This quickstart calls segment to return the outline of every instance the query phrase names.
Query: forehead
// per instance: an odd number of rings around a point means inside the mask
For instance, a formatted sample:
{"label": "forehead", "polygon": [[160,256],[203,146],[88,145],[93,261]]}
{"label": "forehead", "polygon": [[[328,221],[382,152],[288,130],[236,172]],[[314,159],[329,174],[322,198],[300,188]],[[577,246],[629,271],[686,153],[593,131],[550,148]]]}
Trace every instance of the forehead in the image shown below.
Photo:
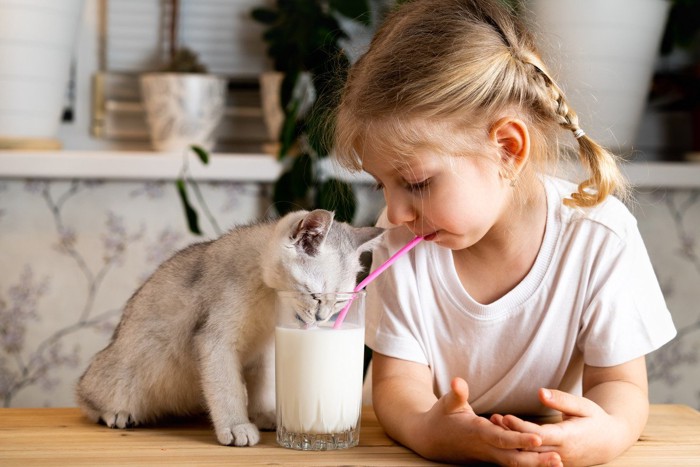
{"label": "forehead", "polygon": [[434,156],[452,156],[468,153],[475,143],[474,131],[453,120],[423,119],[405,119],[394,118],[368,122],[357,140],[356,150],[363,168],[371,170],[375,167],[387,166],[395,169],[410,168]]}

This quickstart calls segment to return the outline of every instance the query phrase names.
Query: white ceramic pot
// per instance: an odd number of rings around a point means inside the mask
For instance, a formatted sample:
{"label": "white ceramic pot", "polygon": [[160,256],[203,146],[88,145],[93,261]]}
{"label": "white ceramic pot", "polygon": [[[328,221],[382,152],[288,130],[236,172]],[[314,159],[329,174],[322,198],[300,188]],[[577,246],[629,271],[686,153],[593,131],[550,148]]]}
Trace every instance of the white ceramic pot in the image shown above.
{"label": "white ceramic pot", "polygon": [[0,140],[51,139],[56,137],[65,100],[70,67],[77,32],[83,9],[83,0],[0,0]]}
{"label": "white ceramic pot", "polygon": [[215,131],[224,113],[226,97],[226,79],[217,76],[204,74],[172,73],[148,73],[141,76],[140,85],[153,147],[156,151],[167,152],[180,152],[192,144],[211,150],[215,143]]}
{"label": "white ceramic pot", "polygon": [[565,92],[572,107],[580,116],[582,128],[600,143],[626,156],[634,146],[635,137],[645,107],[655,63],[670,4],[667,0],[526,0],[527,15],[539,28],[538,45],[546,63]]}

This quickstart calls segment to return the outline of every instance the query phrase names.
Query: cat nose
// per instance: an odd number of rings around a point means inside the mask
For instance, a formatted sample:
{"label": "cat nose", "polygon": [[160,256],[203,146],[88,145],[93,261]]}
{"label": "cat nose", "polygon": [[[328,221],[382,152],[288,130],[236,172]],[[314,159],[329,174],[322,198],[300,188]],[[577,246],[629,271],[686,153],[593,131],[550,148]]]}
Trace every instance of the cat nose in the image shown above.
{"label": "cat nose", "polygon": [[326,306],[319,306],[315,316],[317,321],[324,322],[326,321],[332,316],[333,312],[332,307]]}

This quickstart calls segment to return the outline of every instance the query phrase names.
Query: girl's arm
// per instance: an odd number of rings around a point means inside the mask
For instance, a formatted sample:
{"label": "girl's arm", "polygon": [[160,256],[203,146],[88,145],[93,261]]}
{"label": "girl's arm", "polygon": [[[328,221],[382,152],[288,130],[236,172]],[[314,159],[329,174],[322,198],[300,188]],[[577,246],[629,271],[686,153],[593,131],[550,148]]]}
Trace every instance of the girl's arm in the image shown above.
{"label": "girl's arm", "polygon": [[611,452],[612,459],[625,451],[638,440],[647,422],[649,409],[648,386],[645,357],[643,356],[624,364],[608,368],[600,367],[584,366],[583,387],[584,396],[597,404],[609,415],[619,422],[621,426],[619,436],[611,446],[615,452]]}
{"label": "girl's arm", "polygon": [[645,357],[641,357],[623,364],[608,368],[585,366],[583,378],[583,398],[556,390],[540,389],[539,394],[541,402],[545,405],[562,413],[563,419],[560,423],[539,426],[511,415],[493,415],[490,420],[505,428],[524,433],[536,433],[542,437],[543,443],[536,451],[557,451],[567,465],[587,465],[603,463],[611,460],[623,453],[638,439],[646,423],[648,415],[648,387],[646,373]]}
{"label": "girl's arm", "polygon": [[439,399],[433,393],[432,374],[427,366],[374,353],[373,360],[373,404],[377,417],[389,436],[423,456],[431,460],[464,463],[472,461],[489,461],[504,465],[543,466],[560,465],[560,456],[554,452],[539,453],[520,449],[533,449],[541,445],[541,438],[536,435],[507,430],[492,423],[487,419],[476,415],[468,403],[468,385],[462,378],[455,378],[452,382],[452,391]]}

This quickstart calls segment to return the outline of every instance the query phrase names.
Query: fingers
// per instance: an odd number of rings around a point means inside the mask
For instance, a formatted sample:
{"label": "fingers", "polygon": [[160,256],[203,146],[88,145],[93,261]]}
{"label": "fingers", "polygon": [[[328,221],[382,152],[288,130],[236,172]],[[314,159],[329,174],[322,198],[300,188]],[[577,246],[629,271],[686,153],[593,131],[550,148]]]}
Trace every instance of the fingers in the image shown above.
{"label": "fingers", "polygon": [[498,453],[495,460],[500,465],[538,466],[557,467],[563,467],[563,463],[559,454],[551,451],[542,453],[521,451],[507,451],[505,450]]}
{"label": "fingers", "polygon": [[469,392],[468,385],[464,379],[460,378],[454,378],[451,382],[451,391],[442,398],[443,407],[446,413],[453,413],[466,411],[472,411],[468,402]]}
{"label": "fingers", "polygon": [[503,415],[499,414],[492,414],[490,418],[490,420],[492,423],[505,429],[509,429],[503,422]]}
{"label": "fingers", "polygon": [[513,415],[507,415],[502,418],[501,422],[506,429],[516,432],[537,434],[543,442],[540,448],[549,448],[561,445],[563,438],[563,434],[561,428],[558,424],[550,424],[540,425],[536,423],[526,421]]}
{"label": "fingers", "polygon": [[451,386],[452,392],[456,394],[466,402],[468,399],[469,394],[469,390],[467,382],[463,379],[458,377],[454,377],[451,382]]}
{"label": "fingers", "polygon": [[481,430],[481,438],[488,444],[494,447],[502,449],[524,449],[528,450],[542,446],[542,439],[537,433],[531,433],[512,431],[504,426],[499,426],[485,419],[480,419],[484,421]]}
{"label": "fingers", "polygon": [[577,396],[561,391],[541,388],[538,393],[539,398],[543,405],[558,411],[567,416],[573,416],[584,417],[593,415],[597,406],[595,403],[583,397]]}

